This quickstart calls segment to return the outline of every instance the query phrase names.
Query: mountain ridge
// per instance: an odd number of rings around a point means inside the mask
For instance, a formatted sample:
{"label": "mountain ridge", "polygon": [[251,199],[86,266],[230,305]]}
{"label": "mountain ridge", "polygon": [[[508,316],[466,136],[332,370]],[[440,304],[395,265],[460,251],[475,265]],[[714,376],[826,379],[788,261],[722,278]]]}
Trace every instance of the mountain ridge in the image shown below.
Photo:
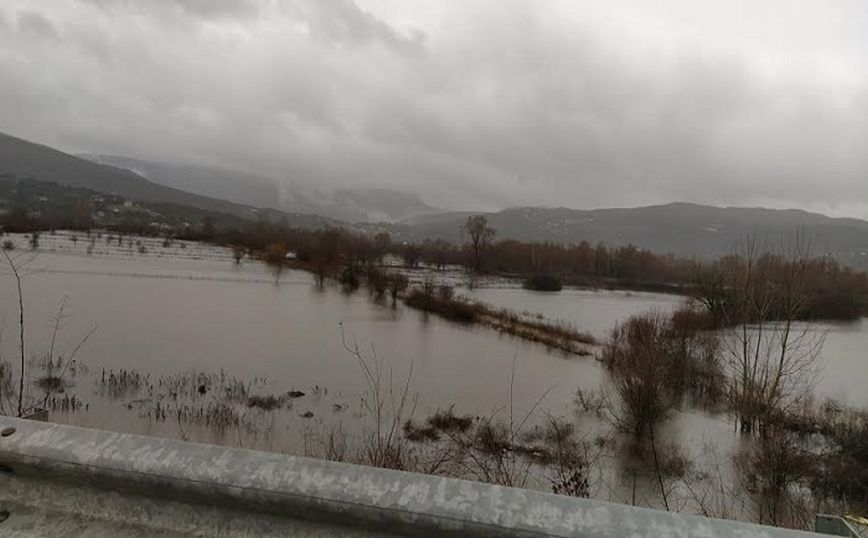
{"label": "mountain ridge", "polygon": [[[594,244],[601,242],[614,246],[631,244],[656,253],[707,258],[728,254],[739,241],[752,234],[771,241],[800,229],[813,243],[817,253],[830,255],[851,267],[868,268],[868,221],[847,217],[832,217],[799,209],[777,209],[731,206],[727,207],[681,202],[626,208],[574,209],[562,207],[519,206],[491,212],[451,211],[435,212],[423,202],[414,208],[423,212],[394,222],[348,224],[342,220],[304,213],[256,207],[192,193],[153,182],[130,170],[87,161],[49,147],[0,133],[0,175],[24,177],[122,195],[134,200],[170,203],[252,219],[266,217],[272,220],[285,219],[289,225],[303,227],[346,226],[368,234],[389,231],[397,241],[418,241],[437,238],[458,242],[462,240],[460,229],[468,215],[485,214],[500,239],[577,244],[584,240]],[[370,188],[364,191],[358,204],[368,204],[364,197],[385,198],[391,196]],[[399,193],[389,202],[395,205],[415,203],[413,198]],[[346,198],[353,199],[353,194],[343,193]]]}
{"label": "mountain ridge", "polygon": [[103,193],[120,195],[135,201],[184,205],[202,210],[228,214],[246,219],[265,217],[276,219],[286,218],[291,224],[302,227],[315,227],[340,223],[317,215],[283,212],[272,209],[254,207],[192,193],[155,183],[130,170],[92,162],[36,142],[29,141],[0,132],[0,174],[13,177],[30,178],[75,187],[82,187]]}
{"label": "mountain ridge", "polygon": [[[628,208],[575,209],[528,206],[514,207],[484,214],[500,239],[577,244],[582,241],[615,245],[632,245],[663,254],[669,253],[681,256],[715,257],[731,253],[735,245],[747,236],[754,235],[773,244],[800,230],[812,243],[819,254],[829,254],[850,265],[868,267],[868,221],[849,217],[833,217],[800,209],[780,209],[712,206],[687,202]],[[460,240],[460,227],[468,215],[481,213],[453,212],[434,215],[404,223],[413,240],[429,237],[453,241]]]}

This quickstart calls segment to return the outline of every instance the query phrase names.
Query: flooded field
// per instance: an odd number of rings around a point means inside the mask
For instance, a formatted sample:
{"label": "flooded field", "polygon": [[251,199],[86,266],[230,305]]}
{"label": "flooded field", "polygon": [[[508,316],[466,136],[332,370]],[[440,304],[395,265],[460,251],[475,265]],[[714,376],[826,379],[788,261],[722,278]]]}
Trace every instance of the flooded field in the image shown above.
{"label": "flooded field", "polygon": [[[560,320],[588,331],[601,341],[605,340],[609,332],[616,323],[625,320],[635,313],[653,311],[668,313],[676,309],[687,300],[683,297],[665,294],[627,291],[564,290],[560,292],[539,292],[516,288],[480,288],[465,292],[469,297],[500,307],[507,308],[531,317],[542,316],[548,319]],[[815,380],[815,389],[819,398],[831,398],[852,406],[868,407],[868,390],[864,389],[868,376],[868,320],[864,319],[853,322],[838,322],[816,323],[810,326],[811,331],[826,334],[820,360],[820,370]],[[795,329],[800,330],[805,324],[797,323]]]}
{"label": "flooded field", "polygon": [[477,288],[467,293],[472,298],[498,307],[505,308],[533,317],[540,316],[549,319],[559,320],[573,325],[590,333],[600,340],[604,340],[615,324],[638,312],[653,311],[670,312],[685,302],[685,298],[679,296],[644,292],[577,290],[567,289],[558,292],[540,292],[517,288]]}
{"label": "flooded field", "polygon": [[[57,325],[56,354],[67,356],[88,335],[67,375],[69,383],[45,402],[53,421],[98,428],[313,455],[312,444],[322,442],[319,432],[336,429],[353,434],[370,410],[371,384],[363,368],[375,364],[386,398],[393,402],[405,395],[407,415],[423,419],[439,409],[453,408],[457,414],[545,422],[547,415],[578,421],[581,434],[590,439],[609,435],[610,426],[602,418],[578,414],[576,391],[591,394],[607,384],[608,374],[595,358],[568,356],[490,329],[456,324],[389,302],[373,302],[363,290],[349,295],[335,286],[316,287],[312,275],[297,271],[276,272],[250,259],[236,265],[228,250],[185,242],[105,236],[93,237],[43,234],[24,283],[31,396],[38,401],[43,389],[36,384]],[[492,305],[571,324],[602,339],[615,324],[634,314],[650,310],[671,311],[685,300],[676,296],[641,293],[566,290],[555,295],[499,286],[456,291]],[[868,392],[863,389],[868,370],[863,351],[868,340],[868,325],[861,323],[823,326],[819,330],[828,331],[817,388],[819,398],[832,397],[853,405],[868,406]],[[666,422],[660,436],[681,447],[694,459],[734,453],[743,441],[726,415],[684,409]],[[15,363],[17,310],[13,280],[7,275],[0,279],[3,360]],[[625,502],[624,488],[609,487],[598,496]],[[16,237],[17,253],[29,250],[25,237]],[[615,463],[600,465],[601,472],[617,473]],[[58,325],[55,317],[63,304],[63,317]]]}
{"label": "flooded field", "polygon": [[[417,396],[420,413],[455,404],[463,413],[490,414],[506,407],[514,364],[516,380],[512,405],[517,409],[528,409],[544,396],[542,407],[560,415],[567,411],[577,387],[593,388],[601,382],[602,371],[595,361],[568,359],[543,347],[488,330],[457,325],[404,307],[374,303],[363,293],[345,294],[339,288],[314,286],[314,279],[307,272],[286,271],[278,276],[257,261],[236,265],[225,250],[178,242],[164,248],[158,240],[134,239],[133,248],[119,248],[105,237],[97,241],[101,248],[88,256],[81,246],[88,241],[80,238],[76,247],[67,237],[42,237],[38,256],[30,266],[38,271],[25,279],[29,353],[45,353],[60,302],[65,300],[67,317],[58,341],[70,347],[93,329],[94,331],[78,355],[80,363],[87,366],[90,378],[79,380],[76,394],[91,403],[89,413],[79,413],[67,419],[83,425],[150,433],[155,426],[135,420],[119,403],[107,400],[90,386],[96,372],[133,370],[153,377],[189,372],[224,373],[245,382],[260,380],[259,392],[286,392],[294,389],[319,396],[299,398],[292,403],[300,416],[310,411],[314,417],[331,416],[339,405],[342,409],[357,405],[365,385],[357,359],[344,348],[344,341],[357,343],[365,357],[377,356],[394,380],[406,380],[412,367],[412,393]],[[15,301],[3,300],[1,313],[6,329],[2,344],[4,358],[14,357],[17,342],[10,336],[16,320]],[[15,294],[11,277],[0,280],[0,293],[5,300]],[[630,301],[615,297],[628,310]],[[302,416],[290,422],[306,424]],[[143,241],[144,253],[134,242]]]}

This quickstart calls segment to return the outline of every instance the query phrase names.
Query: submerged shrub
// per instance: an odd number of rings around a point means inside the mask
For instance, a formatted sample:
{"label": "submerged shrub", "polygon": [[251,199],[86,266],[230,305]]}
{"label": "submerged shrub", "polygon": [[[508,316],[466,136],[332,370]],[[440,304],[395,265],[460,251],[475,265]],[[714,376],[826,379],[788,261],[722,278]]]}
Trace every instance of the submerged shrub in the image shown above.
{"label": "submerged shrub", "polygon": [[363,269],[356,264],[350,263],[344,268],[339,277],[339,281],[346,291],[354,291],[360,287]]}
{"label": "submerged shrub", "polygon": [[655,425],[667,417],[676,402],[673,392],[672,382],[677,371],[672,343],[666,336],[668,325],[666,318],[658,314],[647,314],[633,317],[613,330],[604,351],[603,361],[611,368],[614,389],[619,398],[620,405],[614,417],[618,427],[638,439],[652,433]]}
{"label": "submerged shrub", "polygon": [[449,320],[464,323],[471,323],[475,322],[480,311],[479,306],[462,300],[449,298],[445,298],[440,295],[429,295],[425,289],[415,289],[406,296],[405,302],[408,306],[428,312],[434,313]]}
{"label": "submerged shrub", "polygon": [[44,391],[50,393],[62,393],[65,391],[66,385],[64,381],[60,376],[52,375],[46,375],[38,378],[34,381],[34,385]]}
{"label": "submerged shrub", "polygon": [[468,415],[464,416],[455,415],[452,407],[446,410],[437,410],[435,414],[428,418],[427,422],[429,426],[437,430],[445,432],[466,432],[473,425],[473,417]]}
{"label": "submerged shrub", "polygon": [[524,282],[522,286],[526,289],[536,291],[547,291],[554,292],[561,291],[563,287],[561,280],[557,276],[550,274],[539,274],[528,277]]}
{"label": "submerged shrub", "polygon": [[274,410],[281,407],[282,403],[281,400],[273,395],[251,395],[247,401],[247,406],[251,408],[256,408],[268,411]]}
{"label": "submerged shrub", "polygon": [[438,441],[440,438],[440,433],[435,427],[428,425],[417,425],[411,420],[409,420],[404,423],[403,429],[404,437],[411,442],[429,442]]}

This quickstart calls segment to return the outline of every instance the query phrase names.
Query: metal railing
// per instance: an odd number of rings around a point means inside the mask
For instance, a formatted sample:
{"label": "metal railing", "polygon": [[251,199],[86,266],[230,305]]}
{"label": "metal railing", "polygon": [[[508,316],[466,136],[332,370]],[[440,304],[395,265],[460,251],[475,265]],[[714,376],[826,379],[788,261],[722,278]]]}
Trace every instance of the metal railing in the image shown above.
{"label": "metal railing", "polygon": [[726,536],[780,538],[819,535],[743,523],[705,518],[455,479],[297,457],[0,417],[0,536],[69,536],[71,530],[84,528],[87,536],[268,536],[400,535],[429,536],[587,537],[698,536],[709,538]]}

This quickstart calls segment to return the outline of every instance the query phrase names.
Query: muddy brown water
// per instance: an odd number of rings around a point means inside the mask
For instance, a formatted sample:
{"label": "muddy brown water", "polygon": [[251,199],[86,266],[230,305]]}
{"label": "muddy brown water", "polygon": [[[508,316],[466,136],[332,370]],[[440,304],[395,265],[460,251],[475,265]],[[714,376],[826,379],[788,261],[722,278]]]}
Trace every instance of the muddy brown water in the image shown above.
{"label": "muddy brown water", "polygon": [[[382,380],[398,389],[408,376],[418,418],[438,408],[454,405],[456,412],[477,415],[541,413],[574,417],[576,389],[593,390],[605,383],[606,373],[593,358],[570,357],[486,328],[462,326],[397,305],[373,303],[363,291],[348,295],[335,287],[317,288],[311,275],[293,270],[277,275],[261,264],[249,260],[237,266],[226,249],[175,241],[166,247],[156,239],[125,239],[121,246],[104,235],[92,242],[81,235],[73,242],[69,233],[43,234],[38,254],[30,267],[39,270],[24,279],[29,353],[40,355],[48,351],[54,313],[65,296],[69,316],[65,321],[56,348],[67,353],[87,332],[95,330],[78,355],[81,368],[67,391],[87,403],[87,409],[72,413],[52,412],[51,420],[85,426],[298,453],[305,453],[313,431],[324,424],[353,428],[360,418],[361,400],[368,391],[357,360],[344,349],[342,341],[357,343],[364,357],[382,360]],[[135,402],[148,394],[109,397],[96,386],[102,371],[141,371],[156,385],[159,376],[203,372],[240,379],[252,393],[283,394],[293,389],[306,393],[276,415],[246,410],[266,434],[251,436],[237,432],[178,426],[177,421],[150,419]],[[601,338],[619,321],[642,311],[674,309],[683,298],[647,293],[566,290],[556,294],[504,288],[458,290],[491,305],[568,322]],[[822,397],[833,397],[853,405],[868,406],[868,363],[864,352],[868,344],[868,324],[861,322],[823,326],[828,333],[816,392]],[[703,454],[712,446],[722,455],[735,451],[741,442],[726,416],[694,411],[679,411],[664,427],[665,440],[683,445],[691,455]],[[0,350],[5,361],[15,362],[17,314],[13,279],[5,275],[0,278],[0,318],[4,328]],[[16,237],[21,253],[27,239]]]}

